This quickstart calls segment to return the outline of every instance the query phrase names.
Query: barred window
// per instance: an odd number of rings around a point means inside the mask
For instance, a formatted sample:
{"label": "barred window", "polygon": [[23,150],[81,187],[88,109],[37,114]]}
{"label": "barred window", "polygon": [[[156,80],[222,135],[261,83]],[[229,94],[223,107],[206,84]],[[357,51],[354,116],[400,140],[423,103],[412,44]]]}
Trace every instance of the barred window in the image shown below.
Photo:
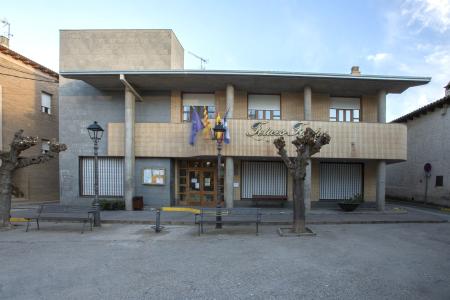
{"label": "barred window", "polygon": [[[98,157],[98,164],[99,188],[99,196],[123,196],[123,168],[124,160],[120,157]],[[95,196],[94,183],[95,177],[94,162],[94,157],[80,157],[79,163],[80,171],[80,196]]]}

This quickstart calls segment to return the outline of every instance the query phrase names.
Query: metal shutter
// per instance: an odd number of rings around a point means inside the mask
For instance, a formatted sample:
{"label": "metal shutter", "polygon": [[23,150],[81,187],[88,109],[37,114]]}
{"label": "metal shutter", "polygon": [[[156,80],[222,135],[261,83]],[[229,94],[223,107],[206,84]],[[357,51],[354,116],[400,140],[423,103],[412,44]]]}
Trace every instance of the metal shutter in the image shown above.
{"label": "metal shutter", "polygon": [[[103,157],[99,157],[98,160],[99,186],[99,196],[123,196],[123,158]],[[81,196],[92,196],[95,194],[94,189],[94,157],[80,157],[80,170],[81,192]]]}
{"label": "metal shutter", "polygon": [[278,195],[287,196],[287,170],[285,166],[282,162],[242,162],[241,171],[241,176],[242,188],[241,190],[242,198],[252,198],[252,195]]}
{"label": "metal shutter", "polygon": [[357,194],[362,194],[363,177],[362,174],[363,169],[362,164],[356,163],[320,163],[320,200],[338,200],[347,199]]}

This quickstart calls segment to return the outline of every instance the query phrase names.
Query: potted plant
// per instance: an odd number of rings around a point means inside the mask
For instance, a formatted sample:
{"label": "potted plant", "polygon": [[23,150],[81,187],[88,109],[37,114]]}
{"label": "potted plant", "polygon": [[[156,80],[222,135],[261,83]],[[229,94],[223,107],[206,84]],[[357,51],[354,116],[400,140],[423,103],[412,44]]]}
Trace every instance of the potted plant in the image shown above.
{"label": "potted plant", "polygon": [[364,202],[363,196],[360,194],[355,194],[355,195],[345,200],[338,203],[339,207],[345,211],[349,212],[355,210],[360,204]]}

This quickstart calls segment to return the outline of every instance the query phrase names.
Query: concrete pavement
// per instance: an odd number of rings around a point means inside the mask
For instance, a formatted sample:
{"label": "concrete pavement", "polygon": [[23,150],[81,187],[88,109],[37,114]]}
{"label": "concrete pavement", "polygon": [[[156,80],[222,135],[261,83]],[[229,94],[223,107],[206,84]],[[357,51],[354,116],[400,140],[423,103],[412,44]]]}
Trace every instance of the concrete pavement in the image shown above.
{"label": "concrete pavement", "polygon": [[22,226],[12,230],[0,232],[0,255],[2,262],[0,270],[0,299],[231,299],[447,299],[450,294],[450,224],[410,224],[310,225],[318,236],[303,238],[281,238],[276,233],[276,226],[264,225],[260,236],[255,236],[253,226],[233,226],[217,231],[212,228],[199,238],[193,226],[168,226],[163,234],[155,234],[148,225],[106,224],[92,232],[79,234],[79,224],[61,223],[45,223],[41,231],[33,230],[25,234]]}

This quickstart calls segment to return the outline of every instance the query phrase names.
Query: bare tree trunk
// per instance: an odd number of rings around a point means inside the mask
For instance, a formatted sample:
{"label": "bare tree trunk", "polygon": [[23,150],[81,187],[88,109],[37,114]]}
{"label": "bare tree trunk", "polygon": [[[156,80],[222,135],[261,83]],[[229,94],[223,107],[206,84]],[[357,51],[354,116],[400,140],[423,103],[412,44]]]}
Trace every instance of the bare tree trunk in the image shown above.
{"label": "bare tree trunk", "polygon": [[12,185],[12,172],[7,167],[3,165],[0,169],[0,191],[1,213],[1,225],[4,227],[9,226],[10,222],[11,195]]}
{"label": "bare tree trunk", "polygon": [[306,233],[306,224],[305,207],[303,190],[304,188],[304,181],[302,178],[294,177],[294,185],[293,190],[294,188],[293,211],[293,232],[298,233]]}

